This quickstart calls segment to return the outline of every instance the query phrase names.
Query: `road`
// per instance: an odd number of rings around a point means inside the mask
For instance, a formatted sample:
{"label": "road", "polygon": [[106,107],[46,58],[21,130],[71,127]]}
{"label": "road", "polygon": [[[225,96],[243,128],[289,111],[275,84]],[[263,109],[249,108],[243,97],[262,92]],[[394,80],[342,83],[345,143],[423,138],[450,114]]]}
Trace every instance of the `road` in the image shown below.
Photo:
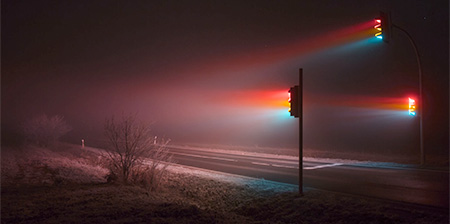
{"label": "road", "polygon": [[[368,163],[357,163],[351,164],[304,161],[303,167],[304,187],[308,187],[350,194],[430,206],[445,208],[449,208],[449,171],[406,168],[374,166]],[[169,146],[175,160],[179,164],[191,166],[234,174],[242,175],[291,184],[298,184],[298,159],[285,157],[281,158],[245,154],[232,154],[222,151],[217,152],[195,148],[179,146]]]}

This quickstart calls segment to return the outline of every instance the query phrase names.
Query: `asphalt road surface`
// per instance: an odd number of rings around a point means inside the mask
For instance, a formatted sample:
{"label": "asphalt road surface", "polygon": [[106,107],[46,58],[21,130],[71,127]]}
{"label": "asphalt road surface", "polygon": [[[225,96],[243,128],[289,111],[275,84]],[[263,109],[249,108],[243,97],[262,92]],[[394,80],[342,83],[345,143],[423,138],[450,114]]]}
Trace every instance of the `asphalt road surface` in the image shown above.
{"label": "asphalt road surface", "polygon": [[[449,170],[437,170],[379,166],[368,163],[355,163],[351,164],[337,163],[330,163],[303,161],[303,175],[304,187],[311,187],[320,189],[397,201],[444,208],[449,208]],[[170,150],[174,155],[174,160],[179,164],[191,166],[234,174],[242,175],[291,184],[298,184],[298,158],[280,158],[250,155],[233,154],[180,146],[170,146]]]}

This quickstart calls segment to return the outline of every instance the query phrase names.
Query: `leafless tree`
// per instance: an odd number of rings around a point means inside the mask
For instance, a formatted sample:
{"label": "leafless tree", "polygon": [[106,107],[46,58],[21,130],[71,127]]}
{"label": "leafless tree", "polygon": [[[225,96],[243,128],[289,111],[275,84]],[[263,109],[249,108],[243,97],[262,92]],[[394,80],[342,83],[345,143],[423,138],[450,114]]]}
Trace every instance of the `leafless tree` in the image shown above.
{"label": "leafless tree", "polygon": [[168,141],[157,144],[151,134],[149,126],[141,122],[137,121],[135,116],[122,116],[121,121],[117,121],[113,118],[106,120],[104,129],[108,144],[108,148],[106,156],[110,173],[108,177],[109,180],[118,180],[125,183],[132,181],[146,182],[146,184],[156,184],[158,176],[158,168],[160,169],[164,161],[170,160],[170,155],[166,146]]}
{"label": "leafless tree", "polygon": [[51,145],[55,143],[58,139],[73,129],[65,122],[65,121],[63,116],[57,115],[49,117],[45,114],[41,114],[43,115],[36,116],[31,119],[27,121],[22,125],[25,138],[30,141],[40,146],[46,147]]}

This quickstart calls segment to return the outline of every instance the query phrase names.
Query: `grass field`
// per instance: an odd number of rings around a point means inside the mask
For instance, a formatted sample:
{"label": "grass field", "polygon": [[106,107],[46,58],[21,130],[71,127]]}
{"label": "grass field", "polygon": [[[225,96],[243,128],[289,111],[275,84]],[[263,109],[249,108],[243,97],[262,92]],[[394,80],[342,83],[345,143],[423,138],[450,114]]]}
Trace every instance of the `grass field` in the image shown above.
{"label": "grass field", "polygon": [[53,149],[29,147],[2,149],[2,180],[1,223],[8,223],[406,223],[449,223],[448,211],[426,207],[387,202],[374,199],[356,197],[313,189],[306,189],[305,196],[300,197],[295,192],[296,186],[280,184],[264,180],[254,179],[178,166],[170,166],[161,186],[157,191],[150,192],[139,186],[107,184],[103,178],[107,171],[96,164],[98,153],[97,149],[90,148],[83,150],[76,146],[63,144]]}

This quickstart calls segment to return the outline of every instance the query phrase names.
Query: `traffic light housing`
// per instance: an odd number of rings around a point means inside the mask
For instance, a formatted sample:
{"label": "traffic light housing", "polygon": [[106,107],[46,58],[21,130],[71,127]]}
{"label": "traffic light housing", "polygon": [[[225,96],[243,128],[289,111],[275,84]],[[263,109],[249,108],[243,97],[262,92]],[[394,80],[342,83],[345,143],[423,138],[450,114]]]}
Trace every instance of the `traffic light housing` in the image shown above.
{"label": "traffic light housing", "polygon": [[291,87],[289,91],[289,108],[290,116],[299,117],[299,86],[293,86],[295,87]]}
{"label": "traffic light housing", "polygon": [[375,19],[375,23],[374,28],[376,31],[377,32],[373,35],[379,39],[383,39],[382,40],[387,43],[390,41],[391,37],[391,23],[390,14],[388,13],[380,12],[380,16],[376,18]]}
{"label": "traffic light housing", "polygon": [[409,115],[414,116],[416,115],[416,107],[415,100],[411,98],[409,98]]}

